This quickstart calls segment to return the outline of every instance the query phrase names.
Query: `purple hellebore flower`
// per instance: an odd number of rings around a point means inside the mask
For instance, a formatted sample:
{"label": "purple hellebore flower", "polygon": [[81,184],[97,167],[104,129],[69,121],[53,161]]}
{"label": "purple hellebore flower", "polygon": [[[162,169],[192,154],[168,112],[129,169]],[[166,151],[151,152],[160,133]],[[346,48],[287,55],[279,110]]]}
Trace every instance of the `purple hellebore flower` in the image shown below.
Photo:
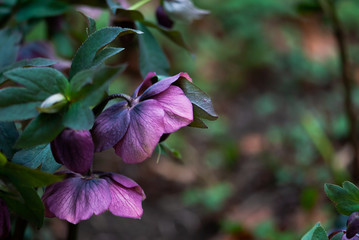
{"label": "purple hellebore flower", "polygon": [[353,238],[358,232],[359,234],[359,212],[353,212],[349,217],[347,221],[347,227],[346,236],[349,238]]}
{"label": "purple hellebore flower", "polygon": [[51,149],[54,157],[57,162],[64,165],[69,169],[75,172],[80,173],[85,173],[89,171],[92,165],[93,158],[94,152],[94,146],[90,132],[87,130],[82,130],[64,129],[51,143]]}
{"label": "purple hellebore flower", "polygon": [[179,86],[175,86],[172,84],[182,77],[192,82],[187,73],[181,73],[154,83],[156,73],[149,73],[141,84],[135,91],[129,100],[120,102],[110,107],[100,114],[96,120],[92,132],[96,152],[102,151],[111,147],[115,147],[115,152],[127,163],[138,163],[143,161],[151,155],[163,134],[171,133],[187,125],[193,121],[193,108],[191,103]]}
{"label": "purple hellebore flower", "polygon": [[53,184],[47,187],[42,198],[45,208],[45,217],[56,217],[67,221],[76,224],[82,220],[88,220],[93,214],[98,215],[108,210],[113,214],[117,216],[140,219],[143,213],[142,202],[145,198],[145,194],[140,186],[132,180],[120,174],[112,173],[94,172],[89,176],[85,176],[69,171],[64,171],[56,174],[66,174],[65,180]]}
{"label": "purple hellebore flower", "polygon": [[0,199],[0,239],[4,239],[9,235],[10,231],[10,215],[8,207],[2,199]]}

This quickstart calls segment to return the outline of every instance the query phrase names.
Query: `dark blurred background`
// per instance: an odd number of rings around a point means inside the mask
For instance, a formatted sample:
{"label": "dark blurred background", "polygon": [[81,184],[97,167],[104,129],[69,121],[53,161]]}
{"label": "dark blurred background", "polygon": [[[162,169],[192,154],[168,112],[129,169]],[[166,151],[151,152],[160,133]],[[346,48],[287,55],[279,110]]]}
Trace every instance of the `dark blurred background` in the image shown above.
{"label": "dark blurred background", "polygon": [[[177,150],[182,156],[181,161],[155,152],[152,158],[138,165],[125,165],[111,149],[96,156],[94,169],[119,172],[137,181],[145,191],[147,198],[143,203],[144,213],[141,220],[119,218],[107,213],[79,223],[79,239],[163,240],[196,239],[225,240],[289,240],[298,239],[314,224],[319,221],[330,230],[345,226],[345,217],[338,216],[323,191],[323,183],[339,183],[350,178],[347,170],[353,158],[353,152],[349,142],[349,128],[344,107],[344,93],[340,76],[340,67],[336,43],[330,23],[315,0],[196,0],[196,6],[211,11],[209,15],[190,24],[176,23],[173,28],[182,32],[191,52],[187,51],[169,41],[158,32],[152,31],[161,44],[171,63],[171,73],[188,72],[196,84],[210,95],[219,116],[217,121],[207,122],[209,129],[185,128],[171,135],[166,142],[169,147]],[[352,89],[355,109],[359,108],[359,56],[359,2],[355,0],[336,1],[337,10],[346,36],[354,85]],[[70,60],[78,46],[85,38],[85,21],[74,11],[65,14],[59,31],[52,35],[56,54],[66,60]],[[142,80],[138,70],[138,52],[135,39],[127,39],[126,51],[122,54],[124,59],[129,60],[129,68],[110,87],[110,93],[124,92],[130,94]],[[45,228],[35,234],[40,239],[65,239],[67,226],[63,221],[52,219],[45,222]],[[40,21],[26,37],[29,42],[47,39],[46,23]],[[140,9],[149,20],[156,22],[154,12],[160,1],[153,1]],[[109,11],[104,9],[97,16],[98,27],[105,26],[109,23]],[[85,4],[97,3],[88,0]]]}

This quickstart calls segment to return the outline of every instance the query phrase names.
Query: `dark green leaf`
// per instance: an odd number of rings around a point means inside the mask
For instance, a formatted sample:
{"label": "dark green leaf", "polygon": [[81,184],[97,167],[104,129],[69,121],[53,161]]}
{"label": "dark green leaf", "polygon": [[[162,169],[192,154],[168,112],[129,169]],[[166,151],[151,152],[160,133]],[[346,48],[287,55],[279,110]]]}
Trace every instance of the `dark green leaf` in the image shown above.
{"label": "dark green leaf", "polygon": [[7,80],[3,75],[3,73],[12,69],[27,66],[31,66],[35,67],[35,66],[39,67],[44,66],[48,66],[56,64],[56,61],[54,60],[43,58],[34,58],[32,59],[27,59],[20,61],[14,63],[8,66],[7,66],[0,70],[0,84]]}
{"label": "dark green leaf", "polygon": [[340,232],[336,234],[329,240],[342,240],[342,238],[344,234],[343,232]]}
{"label": "dark green leaf", "polygon": [[155,72],[159,75],[168,75],[168,71],[170,66],[168,60],[157,41],[151,33],[147,28],[147,27],[137,21],[135,26],[145,34],[138,36],[139,40],[140,55],[139,58],[140,71],[143,78],[150,72]]}
{"label": "dark green leaf", "polygon": [[38,115],[38,110],[37,112],[36,107],[40,106],[42,99],[38,96],[36,91],[30,91],[24,88],[12,87],[8,87],[10,88],[0,89],[0,121],[6,121],[23,120],[27,119],[32,118]]}
{"label": "dark green leaf", "polygon": [[153,23],[147,21],[143,21],[142,23],[149,27],[157,29],[159,31],[165,36],[173,42],[179,46],[189,51],[191,51],[190,49],[185,42],[180,32],[175,30],[171,30],[163,28]]}
{"label": "dark green leaf", "polygon": [[180,78],[176,83],[176,85],[180,87],[184,92],[187,98],[188,97],[189,98],[193,105],[193,109],[195,117],[203,118],[209,120],[214,120],[218,118],[218,116],[215,112],[213,108],[212,102],[209,96],[204,92],[192,83],[186,79],[184,78]]}
{"label": "dark green leaf", "polygon": [[125,49],[123,48],[118,48],[108,47],[98,53],[95,57],[93,61],[93,65],[94,67],[99,65],[105,61],[106,59],[110,58],[110,57],[115,55]]}
{"label": "dark green leaf", "polygon": [[83,104],[82,101],[80,101],[74,103],[70,105],[68,112],[65,114],[63,123],[66,127],[71,128],[77,130],[81,130],[88,129],[92,128],[94,121],[94,115],[92,111],[89,107],[89,106]]}
{"label": "dark green leaf", "polygon": [[53,94],[57,93],[61,93],[66,94],[67,89],[69,84],[66,78],[62,73],[57,70],[53,68],[47,67],[33,67],[29,68],[18,68],[5,72],[4,76],[24,86],[29,90],[37,92],[38,97],[44,99]]}
{"label": "dark green leaf", "polygon": [[93,106],[97,104],[102,98],[104,94],[107,89],[110,82],[121,72],[125,69],[126,65],[121,65],[116,67],[102,67],[99,69],[90,69],[82,71],[76,74],[73,78],[70,83],[70,97],[72,101],[80,101],[81,99],[83,105],[89,106]]}
{"label": "dark green leaf", "polygon": [[17,53],[19,49],[19,45],[21,38],[21,34],[18,32],[14,30],[8,29],[2,29],[4,30],[0,30],[0,44],[1,42],[0,49],[0,69],[6,66],[14,63],[16,59]]}
{"label": "dark green leaf", "polygon": [[19,216],[33,224],[39,228],[42,226],[44,215],[44,208],[40,198],[37,194],[36,191],[30,188],[19,187],[18,190],[21,191],[21,198],[17,197],[12,194],[0,191],[0,196],[5,202],[9,209],[14,212]]}
{"label": "dark green leaf", "polygon": [[24,131],[20,136],[16,144],[16,147],[23,148],[31,147],[42,144],[46,144],[52,141],[64,128],[62,121],[62,118],[60,114],[51,114],[41,113],[38,117],[31,121]]}
{"label": "dark green leaf", "polygon": [[88,37],[90,35],[96,31],[96,23],[94,19],[90,17],[89,17],[83,13],[81,12],[80,12],[86,20],[88,25],[87,32]]}
{"label": "dark green leaf", "polygon": [[0,122],[0,152],[1,152],[9,159],[11,159],[15,151],[13,147],[19,135],[16,128],[14,123],[12,122]]}
{"label": "dark green leaf", "polygon": [[187,126],[199,128],[204,128],[204,129],[208,128],[208,127],[201,119],[196,116],[194,116],[193,121]]}
{"label": "dark green leaf", "polygon": [[49,143],[46,145],[41,145],[30,148],[24,149],[20,151],[17,152],[14,156],[12,160],[12,162],[28,167],[34,169],[38,168],[41,164],[41,170],[43,171],[52,173],[62,166],[56,162],[52,154]]}
{"label": "dark green leaf", "polygon": [[[94,60],[100,49],[102,49],[118,37],[124,35],[132,33],[142,33],[136,30],[118,27],[106,27],[108,28],[103,28],[95,32],[91,35],[88,38],[78,50],[74,57],[70,71],[70,79],[77,73],[82,70],[88,69],[100,63],[98,61],[94,63]],[[103,57],[102,60],[106,60]]]}
{"label": "dark green leaf", "polygon": [[37,18],[41,18],[55,16],[62,14],[70,9],[69,5],[63,2],[55,0],[31,0],[33,1],[29,1],[21,6],[21,8],[17,11],[16,15],[16,19],[19,21],[24,21],[30,19]]}
{"label": "dark green leaf", "polygon": [[12,183],[17,186],[30,187],[41,187],[49,185],[58,181],[62,180],[63,177],[60,175],[55,175],[37,170],[31,169],[21,165],[10,162],[6,162],[8,163],[4,166],[0,167],[0,175],[6,177]]}
{"label": "dark green leaf", "polygon": [[163,142],[159,144],[159,146],[164,153],[173,160],[177,163],[183,164],[183,162],[181,154],[176,150],[168,146],[166,143]]}
{"label": "dark green leaf", "polygon": [[328,240],[328,237],[326,232],[322,226],[321,227],[320,223],[317,223],[314,227],[301,238],[301,240]]}
{"label": "dark green leaf", "polygon": [[344,182],[343,184],[343,188],[339,186],[332,184],[325,184],[325,192],[329,199],[333,201],[336,205],[336,207],[339,213],[343,214],[348,216],[353,212],[359,211],[359,195],[358,193],[359,189],[353,184],[349,182]]}

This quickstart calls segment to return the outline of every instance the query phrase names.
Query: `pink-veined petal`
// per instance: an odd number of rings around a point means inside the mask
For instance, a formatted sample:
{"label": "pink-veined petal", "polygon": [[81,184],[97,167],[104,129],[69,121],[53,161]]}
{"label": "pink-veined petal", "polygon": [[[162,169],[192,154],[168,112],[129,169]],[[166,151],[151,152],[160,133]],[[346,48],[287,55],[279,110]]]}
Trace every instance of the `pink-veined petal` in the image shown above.
{"label": "pink-veined petal", "polygon": [[106,211],[111,203],[111,196],[107,180],[94,178],[93,179],[85,178],[80,175],[74,175],[72,176],[60,182],[55,183],[47,187],[42,198],[45,208],[45,216],[51,217],[55,216],[60,219],[66,220],[71,223],[76,224],[82,220],[89,219],[93,214],[98,215]]}
{"label": "pink-veined petal", "polygon": [[160,103],[163,108],[165,112],[164,122],[165,126],[165,133],[171,133],[189,124],[193,121],[193,109],[192,104],[189,99],[185,96],[184,92],[177,86],[170,86],[168,89],[157,95],[152,98],[156,100]]}
{"label": "pink-veined petal", "polygon": [[95,146],[95,151],[98,152],[105,150],[112,147],[121,140],[121,139],[125,134],[129,125],[130,117],[127,102],[123,101],[112,106],[108,108],[98,116],[95,122],[93,129],[92,128],[93,139]]}
{"label": "pink-veined petal", "polygon": [[161,105],[155,100],[150,99],[139,103],[130,110],[130,123],[126,133],[122,139],[114,146],[116,153],[127,163],[138,163],[143,161],[147,158],[151,156],[153,151],[158,143],[160,138],[164,132],[164,124],[163,120],[164,116],[164,111]]}

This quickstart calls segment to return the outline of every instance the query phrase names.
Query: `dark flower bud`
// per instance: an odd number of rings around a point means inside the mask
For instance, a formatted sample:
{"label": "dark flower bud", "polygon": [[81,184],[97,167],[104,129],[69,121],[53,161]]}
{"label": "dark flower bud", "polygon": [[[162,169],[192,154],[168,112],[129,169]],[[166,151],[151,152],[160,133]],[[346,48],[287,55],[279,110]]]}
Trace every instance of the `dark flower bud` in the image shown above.
{"label": "dark flower bud", "polygon": [[[358,232],[359,234],[359,212],[353,212],[349,217],[347,221],[347,226],[346,237],[350,239],[354,237]],[[357,237],[358,238],[359,240],[359,237]]]}
{"label": "dark flower bud", "polygon": [[85,173],[90,170],[92,164],[94,152],[94,146],[90,132],[87,130],[80,130],[66,129],[51,142],[51,149],[54,157],[57,162],[64,165],[69,169],[75,172],[80,173]]}
{"label": "dark flower bud", "polygon": [[161,5],[157,7],[156,12],[156,17],[158,24],[166,28],[171,29],[173,27],[174,23],[169,17],[166,12],[165,12],[163,7]]}

